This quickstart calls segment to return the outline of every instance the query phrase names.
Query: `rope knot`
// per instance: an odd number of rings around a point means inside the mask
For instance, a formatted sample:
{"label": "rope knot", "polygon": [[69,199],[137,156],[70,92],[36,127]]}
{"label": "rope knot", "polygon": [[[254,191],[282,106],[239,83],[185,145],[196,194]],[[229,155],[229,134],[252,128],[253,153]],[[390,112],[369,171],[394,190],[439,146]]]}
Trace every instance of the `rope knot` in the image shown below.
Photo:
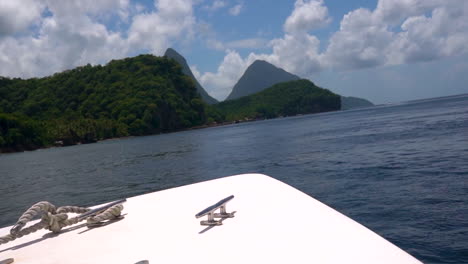
{"label": "rope knot", "polygon": [[[108,220],[112,220],[121,217],[121,211],[124,209],[122,203],[127,200],[123,199],[95,209],[91,209],[77,206],[64,206],[57,208],[51,203],[44,201],[35,204],[24,213],[10,231],[10,234],[0,237],[0,245],[37,231],[43,228],[47,229],[57,234],[62,228],[76,224],[81,221],[87,220],[87,226],[90,227],[97,226]],[[27,227],[25,227],[27,223],[40,214],[42,214],[41,221]],[[69,218],[67,213],[82,214],[77,216]]]}
{"label": "rope knot", "polygon": [[89,226],[93,226],[104,221],[113,219],[117,218],[121,216],[121,212],[123,209],[123,205],[121,204],[117,204],[94,216],[88,218],[87,221],[87,225]]}
{"label": "rope knot", "polygon": [[49,212],[43,214],[42,220],[43,220],[48,224],[47,229],[55,233],[59,232],[64,226],[67,226],[66,220],[68,219],[68,215],[66,213],[54,214],[53,214]]}

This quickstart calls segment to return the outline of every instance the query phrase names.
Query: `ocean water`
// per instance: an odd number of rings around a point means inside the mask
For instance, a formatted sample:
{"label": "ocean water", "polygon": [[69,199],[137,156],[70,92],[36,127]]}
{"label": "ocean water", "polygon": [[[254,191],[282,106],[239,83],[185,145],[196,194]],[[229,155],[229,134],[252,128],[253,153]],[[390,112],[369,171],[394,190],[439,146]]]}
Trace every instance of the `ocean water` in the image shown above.
{"label": "ocean water", "polygon": [[76,205],[87,206],[145,193],[240,173],[256,172],[268,174],[293,186],[316,198],[366,226],[426,263],[468,263],[468,94],[364,109],[276,119],[160,135],[103,141],[93,144],[0,155],[0,226],[12,225],[22,212],[37,201],[47,200],[57,205]]}

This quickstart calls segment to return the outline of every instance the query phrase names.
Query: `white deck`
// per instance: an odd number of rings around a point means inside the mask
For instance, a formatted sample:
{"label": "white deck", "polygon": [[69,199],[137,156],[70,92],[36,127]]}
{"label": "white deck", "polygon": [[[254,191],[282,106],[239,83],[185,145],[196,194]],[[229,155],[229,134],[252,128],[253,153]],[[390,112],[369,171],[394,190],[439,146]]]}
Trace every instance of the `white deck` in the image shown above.
{"label": "white deck", "polygon": [[[143,260],[148,260],[150,264],[163,263],[337,263],[381,264],[388,263],[422,263],[368,229],[294,188],[267,176],[258,174],[244,174],[152,193],[131,198],[124,204],[124,219],[105,226],[88,230],[85,226],[51,237],[42,239],[49,231],[42,230],[0,246],[0,261],[9,258],[15,258],[14,264],[45,263],[113,263],[133,264]],[[236,196],[227,206],[228,211],[237,211],[236,217],[224,220],[224,224],[199,233],[206,228],[199,224],[200,219],[194,218],[197,212],[232,194]],[[0,232],[0,236],[8,234],[10,228],[2,228]]]}

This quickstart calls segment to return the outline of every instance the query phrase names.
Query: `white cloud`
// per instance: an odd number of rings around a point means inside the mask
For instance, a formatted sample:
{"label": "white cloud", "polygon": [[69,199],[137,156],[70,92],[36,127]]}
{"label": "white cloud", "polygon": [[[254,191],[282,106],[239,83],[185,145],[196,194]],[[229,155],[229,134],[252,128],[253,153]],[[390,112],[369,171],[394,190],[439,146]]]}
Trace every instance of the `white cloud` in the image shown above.
{"label": "white cloud", "polygon": [[379,20],[387,24],[392,25],[398,25],[407,18],[413,16],[422,14],[444,4],[445,0],[379,0],[376,8],[374,12],[374,16]]}
{"label": "white cloud", "polygon": [[155,3],[157,10],[156,12],[139,14],[133,17],[133,22],[129,31],[129,42],[131,46],[143,49],[149,49],[156,54],[161,54],[175,39],[192,37],[194,33],[195,18],[193,14],[192,3],[190,0],[160,0]]}
{"label": "white cloud", "polygon": [[[29,10],[26,15],[8,16],[8,31],[4,30],[0,32],[0,65],[0,76],[23,77],[43,76],[88,63],[97,64],[124,57],[133,52],[143,50],[149,50],[159,55],[168,47],[176,41],[182,42],[192,38],[195,21],[193,13],[191,0],[155,0],[155,11],[135,14],[138,10],[142,11],[142,6],[130,4],[128,0],[107,0],[99,1],[91,0],[71,1],[49,0],[31,2],[25,1],[9,1],[18,4],[7,10]],[[120,32],[109,29],[105,22],[115,17],[129,24],[128,32]],[[0,13],[6,9],[0,8]]]}
{"label": "white cloud", "polygon": [[[224,99],[230,92],[232,88],[248,66],[254,61],[258,59],[264,60],[293,73],[303,76],[307,76],[311,73],[321,69],[321,57],[319,53],[319,48],[320,42],[316,37],[309,34],[306,31],[317,27],[321,23],[329,23],[327,7],[323,6],[323,1],[307,1],[297,0],[294,11],[291,16],[287,19],[284,27],[286,32],[283,37],[271,40],[268,44],[272,49],[272,54],[258,54],[252,53],[244,59],[236,52],[232,50],[228,50],[224,59],[218,68],[216,73],[208,72],[200,75],[200,80],[203,86],[216,98],[220,100]],[[228,43],[219,48],[241,48],[251,45],[255,46],[262,44],[266,44],[262,39],[254,38]],[[320,14],[311,16],[304,14],[308,11],[316,11]],[[312,26],[306,25],[306,21],[310,21],[315,24]],[[317,17],[320,17],[320,23]]]}
{"label": "white cloud", "polygon": [[269,54],[260,54],[250,53],[246,58],[242,58],[237,51],[227,50],[223,60],[216,72],[208,72],[201,74],[198,72],[197,78],[208,92],[214,97],[219,100],[224,100],[229,94],[235,84],[243,74],[247,67],[256,60],[265,60],[286,70],[304,77],[311,72],[317,71],[320,66],[318,51],[319,41],[316,37],[308,35],[295,36],[287,34],[282,38],[273,40],[268,44],[273,48],[273,53]]}
{"label": "white cloud", "polygon": [[[285,69],[300,76],[309,77],[314,73],[327,69],[350,70],[375,67],[383,65],[394,65],[436,60],[452,56],[468,54],[468,1],[462,0],[379,0],[376,8],[372,10],[361,8],[351,11],[342,18],[339,30],[331,35],[326,50],[320,53],[320,41],[309,32],[330,23],[330,19],[327,8],[322,0],[297,0],[290,16],[286,19],[283,27],[285,32],[284,36],[270,41],[271,53],[267,54],[258,54],[252,53],[246,58],[238,58],[235,64],[244,70],[254,59],[262,59]],[[231,60],[224,60],[216,73],[201,74],[202,79],[219,94],[228,94],[233,85],[232,75],[228,76],[221,70],[221,66],[226,66]],[[242,48],[242,45],[231,45],[231,49]],[[226,48],[226,44],[219,43],[218,48]],[[226,57],[233,56],[234,51],[227,52]],[[219,84],[218,88],[214,88],[214,84]]]}
{"label": "white cloud", "polygon": [[320,41],[314,36],[308,34],[298,35],[293,35],[287,34],[282,38],[271,41],[273,52],[269,56],[262,55],[266,60],[293,73],[303,76],[307,76],[311,73],[321,70],[319,50]]}
{"label": "white cloud", "polygon": [[362,68],[375,66],[383,64],[385,60],[382,47],[388,44],[392,39],[394,34],[388,30],[387,26],[375,18],[370,10],[361,8],[344,15],[340,25],[340,30],[332,35],[324,57],[324,62],[327,66],[348,69]]}
{"label": "white cloud", "polygon": [[140,13],[144,11],[145,10],[145,6],[142,5],[137,3],[135,6],[135,9],[137,13]]}
{"label": "white cloud", "polygon": [[52,14],[55,17],[61,20],[64,19],[71,19],[72,24],[74,22],[74,18],[79,18],[85,16],[92,18],[102,18],[107,16],[110,14],[115,14],[119,15],[126,12],[126,10],[129,6],[128,0],[104,0],[100,1],[92,0],[78,0],[74,1],[52,0],[37,0],[44,3]]}
{"label": "white cloud", "polygon": [[435,60],[445,57],[464,54],[468,54],[468,49],[465,44],[468,40],[468,2],[463,0],[444,1],[440,0],[400,0],[396,1],[380,0],[375,10],[361,9],[355,10],[345,15],[341,23],[340,30],[330,38],[330,43],[324,56],[324,61],[329,65],[341,69],[353,69],[371,67],[382,65],[391,65]]}
{"label": "white cloud", "polygon": [[329,23],[331,20],[328,15],[328,9],[324,5],[323,0],[297,0],[295,3],[295,7],[292,13],[286,20],[284,27],[285,32],[290,33],[305,33],[311,30],[316,29],[325,25]]}
{"label": "white cloud", "polygon": [[203,8],[210,11],[215,11],[224,7],[227,5],[226,1],[222,0],[214,0],[211,4],[205,5]]}
{"label": "white cloud", "polygon": [[[225,0],[154,0],[154,9],[126,0],[77,0],[73,1],[53,0],[26,0],[0,1],[0,75],[19,77],[42,76],[88,63],[102,63],[143,51],[150,51],[159,56],[168,47],[178,43],[190,43],[196,39],[212,48],[226,52],[225,57],[216,71],[198,74],[200,82],[218,99],[224,98],[247,67],[256,59],[263,59],[300,76],[309,77],[314,73],[327,69],[345,70],[433,61],[443,58],[468,55],[468,0],[379,0],[375,9],[353,9],[341,19],[339,30],[331,35],[322,50],[318,38],[313,35],[313,30],[326,26],[331,20],[324,0],[297,0],[289,17],[285,19],[283,26],[284,34],[272,40],[256,37],[227,42],[220,42],[210,25],[196,18],[193,9],[194,4],[208,3],[213,10],[222,10],[237,16],[244,7],[238,0],[233,4]],[[236,49],[255,49],[270,47],[272,52],[261,54],[253,53],[241,58]]]}
{"label": "white cloud", "polygon": [[40,16],[45,6],[41,1],[27,0],[19,0],[15,1],[0,1],[0,36],[5,35],[13,34],[24,31],[30,26],[35,23]]}
{"label": "white cloud", "polygon": [[239,4],[238,4],[234,6],[229,9],[229,13],[230,15],[235,16],[239,15],[243,7],[243,4],[241,3]]}
{"label": "white cloud", "polygon": [[193,74],[197,80],[200,80],[201,76],[201,74],[196,65],[191,65],[189,66]]}
{"label": "white cloud", "polygon": [[272,49],[272,53],[268,55],[263,54],[257,56],[300,76],[307,76],[311,73],[321,70],[321,56],[319,52],[320,42],[317,37],[310,34],[309,31],[316,29],[329,23],[331,19],[328,15],[328,9],[324,4],[323,0],[296,0],[294,8],[291,14],[286,20],[283,27],[286,34],[281,38],[275,39],[270,42]]}
{"label": "white cloud", "polygon": [[126,55],[127,47],[120,34],[109,31],[103,24],[98,23],[89,14],[99,14],[110,9],[116,10],[116,14],[121,8],[125,8],[125,1],[102,1],[92,7],[93,1],[72,2],[67,6],[61,1],[43,1],[52,15],[38,19],[39,28],[36,34],[24,34],[19,37],[9,36],[0,39],[0,63],[6,67],[0,67],[0,75],[7,76],[23,77],[42,76],[88,63],[99,63]]}
{"label": "white cloud", "polygon": [[423,15],[410,17],[405,20],[401,26],[402,32],[398,33],[396,37],[386,50],[394,56],[388,58],[388,64],[394,64],[409,63],[423,61],[428,61],[456,55],[468,54],[468,47],[466,44],[468,41],[468,2],[463,1],[455,5],[446,4],[448,5],[438,7],[432,10],[431,16],[427,17]]}
{"label": "white cloud", "polygon": [[200,74],[197,70],[195,75],[202,84],[209,94],[219,100],[225,99],[228,95],[233,86],[241,76],[247,67],[254,61],[254,57],[249,57],[246,59],[242,59],[240,55],[236,52],[232,50],[227,50],[226,55],[218,68],[216,73],[208,72]]}
{"label": "white cloud", "polygon": [[[212,0],[214,1],[208,3],[201,7],[203,9],[210,12],[214,12],[227,7],[228,5],[228,1],[222,0]],[[228,9],[228,13],[233,16],[235,16],[239,15],[243,7],[243,5],[244,4],[240,3],[233,6]]]}

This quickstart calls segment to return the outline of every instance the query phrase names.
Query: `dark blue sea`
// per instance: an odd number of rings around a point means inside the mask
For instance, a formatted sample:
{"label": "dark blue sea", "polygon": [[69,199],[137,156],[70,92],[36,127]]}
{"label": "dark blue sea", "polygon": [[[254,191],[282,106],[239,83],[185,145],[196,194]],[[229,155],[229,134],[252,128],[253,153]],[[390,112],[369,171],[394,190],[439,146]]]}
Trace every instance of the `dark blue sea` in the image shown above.
{"label": "dark blue sea", "polygon": [[0,155],[0,226],[12,225],[23,211],[36,202],[46,200],[58,205],[76,205],[87,206],[145,193],[240,173],[257,172],[267,174],[300,189],[366,226],[426,263],[468,263],[468,94],[363,109],[276,119],[160,135],[103,141],[95,144],[45,149],[29,152]]}

